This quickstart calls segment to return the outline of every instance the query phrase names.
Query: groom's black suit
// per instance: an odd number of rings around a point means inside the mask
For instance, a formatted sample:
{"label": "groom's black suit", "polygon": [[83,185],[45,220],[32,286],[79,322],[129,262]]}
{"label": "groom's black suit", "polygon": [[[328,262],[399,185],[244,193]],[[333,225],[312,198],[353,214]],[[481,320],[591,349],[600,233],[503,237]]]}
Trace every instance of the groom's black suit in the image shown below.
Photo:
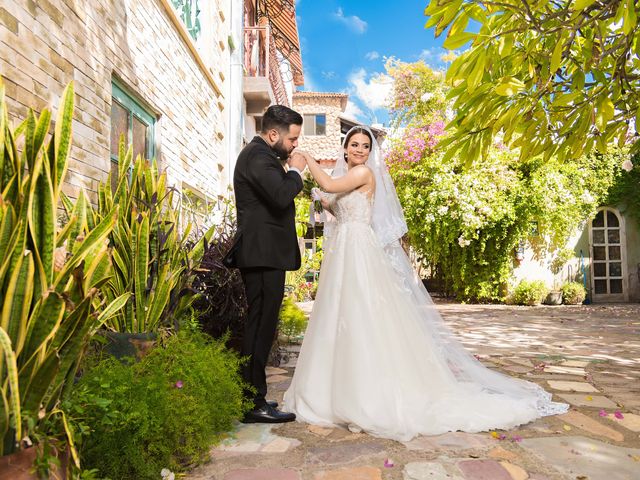
{"label": "groom's black suit", "polygon": [[265,371],[267,360],[277,327],[279,311],[284,293],[285,271],[299,269],[301,262],[295,227],[295,212],[294,199],[303,187],[301,176],[295,171],[286,172],[277,154],[260,136],[256,136],[239,154],[234,173],[234,186],[237,212],[238,230],[232,250],[232,265],[240,269],[245,287],[249,310],[243,338],[242,355],[251,357],[243,369],[244,380],[257,389],[254,401],[257,408],[264,407],[267,389]]}

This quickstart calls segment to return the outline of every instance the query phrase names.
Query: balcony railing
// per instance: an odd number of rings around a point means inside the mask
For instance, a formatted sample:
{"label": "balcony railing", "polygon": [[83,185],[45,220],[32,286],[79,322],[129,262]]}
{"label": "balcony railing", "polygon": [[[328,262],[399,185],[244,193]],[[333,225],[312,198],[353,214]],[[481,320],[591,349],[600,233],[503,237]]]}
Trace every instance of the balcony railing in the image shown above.
{"label": "balcony railing", "polygon": [[200,11],[198,4],[198,0],[171,0],[176,11],[182,20],[187,30],[195,42],[198,38],[201,30],[201,26],[199,17]]}
{"label": "balcony railing", "polygon": [[246,76],[253,77],[267,77],[269,70],[269,36],[268,27],[246,27],[244,33],[245,37],[244,42],[245,49],[244,54],[244,64]]}

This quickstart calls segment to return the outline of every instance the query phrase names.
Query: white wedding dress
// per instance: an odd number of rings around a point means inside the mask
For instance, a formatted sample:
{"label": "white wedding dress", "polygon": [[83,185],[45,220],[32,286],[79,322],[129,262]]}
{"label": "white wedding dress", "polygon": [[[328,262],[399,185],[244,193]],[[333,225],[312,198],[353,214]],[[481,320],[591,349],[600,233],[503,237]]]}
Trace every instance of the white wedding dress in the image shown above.
{"label": "white wedding dress", "polygon": [[340,425],[358,428],[374,436],[406,441],[419,434],[432,435],[452,431],[478,432],[493,429],[508,429],[543,416],[567,412],[568,405],[551,402],[551,395],[536,385],[487,369],[459,344],[444,323],[397,241],[383,248],[371,226],[372,201],[365,193],[354,191],[330,196],[337,224],[331,238],[326,241],[318,291],[291,385],[284,397],[284,410],[295,413],[299,421],[324,426]]}

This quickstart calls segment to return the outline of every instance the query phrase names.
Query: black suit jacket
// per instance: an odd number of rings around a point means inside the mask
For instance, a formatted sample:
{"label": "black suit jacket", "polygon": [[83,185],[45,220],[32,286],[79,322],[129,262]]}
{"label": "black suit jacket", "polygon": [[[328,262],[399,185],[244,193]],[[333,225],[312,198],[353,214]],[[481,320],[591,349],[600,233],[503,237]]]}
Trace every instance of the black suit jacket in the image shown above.
{"label": "black suit jacket", "polygon": [[229,264],[238,268],[265,267],[286,270],[296,270],[300,267],[301,261],[295,226],[295,212],[294,199],[304,186],[299,174],[295,172],[285,172],[283,165],[274,151],[260,136],[256,136],[239,154],[234,172],[234,186],[236,202],[238,229],[229,257]]}

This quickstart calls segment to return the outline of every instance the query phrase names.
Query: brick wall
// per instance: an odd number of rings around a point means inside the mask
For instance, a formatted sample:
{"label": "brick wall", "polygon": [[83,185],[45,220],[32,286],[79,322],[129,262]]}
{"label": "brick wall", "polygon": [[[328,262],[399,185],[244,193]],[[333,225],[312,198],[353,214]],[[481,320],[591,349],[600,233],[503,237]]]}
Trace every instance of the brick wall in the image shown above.
{"label": "brick wall", "polygon": [[[104,180],[109,172],[111,89],[112,78],[116,77],[158,117],[155,133],[156,151],[161,167],[167,169],[171,183],[179,186],[183,180],[213,198],[221,191],[220,172],[227,151],[225,99],[217,96],[214,88],[206,78],[167,12],[165,2],[156,0],[0,0],[0,74],[4,78],[10,115],[15,124],[24,118],[29,106],[38,111],[47,106],[56,112],[61,94],[67,82],[74,80],[76,95],[73,144],[65,192],[75,197],[82,187],[93,197],[99,181]],[[218,13],[228,7],[228,0],[214,0],[206,18],[201,18],[203,31],[208,29],[223,42],[209,43],[210,48],[204,56],[211,65],[210,71],[222,92],[226,90],[221,72],[225,75],[229,67],[229,51],[225,46],[229,32],[228,20]]]}

